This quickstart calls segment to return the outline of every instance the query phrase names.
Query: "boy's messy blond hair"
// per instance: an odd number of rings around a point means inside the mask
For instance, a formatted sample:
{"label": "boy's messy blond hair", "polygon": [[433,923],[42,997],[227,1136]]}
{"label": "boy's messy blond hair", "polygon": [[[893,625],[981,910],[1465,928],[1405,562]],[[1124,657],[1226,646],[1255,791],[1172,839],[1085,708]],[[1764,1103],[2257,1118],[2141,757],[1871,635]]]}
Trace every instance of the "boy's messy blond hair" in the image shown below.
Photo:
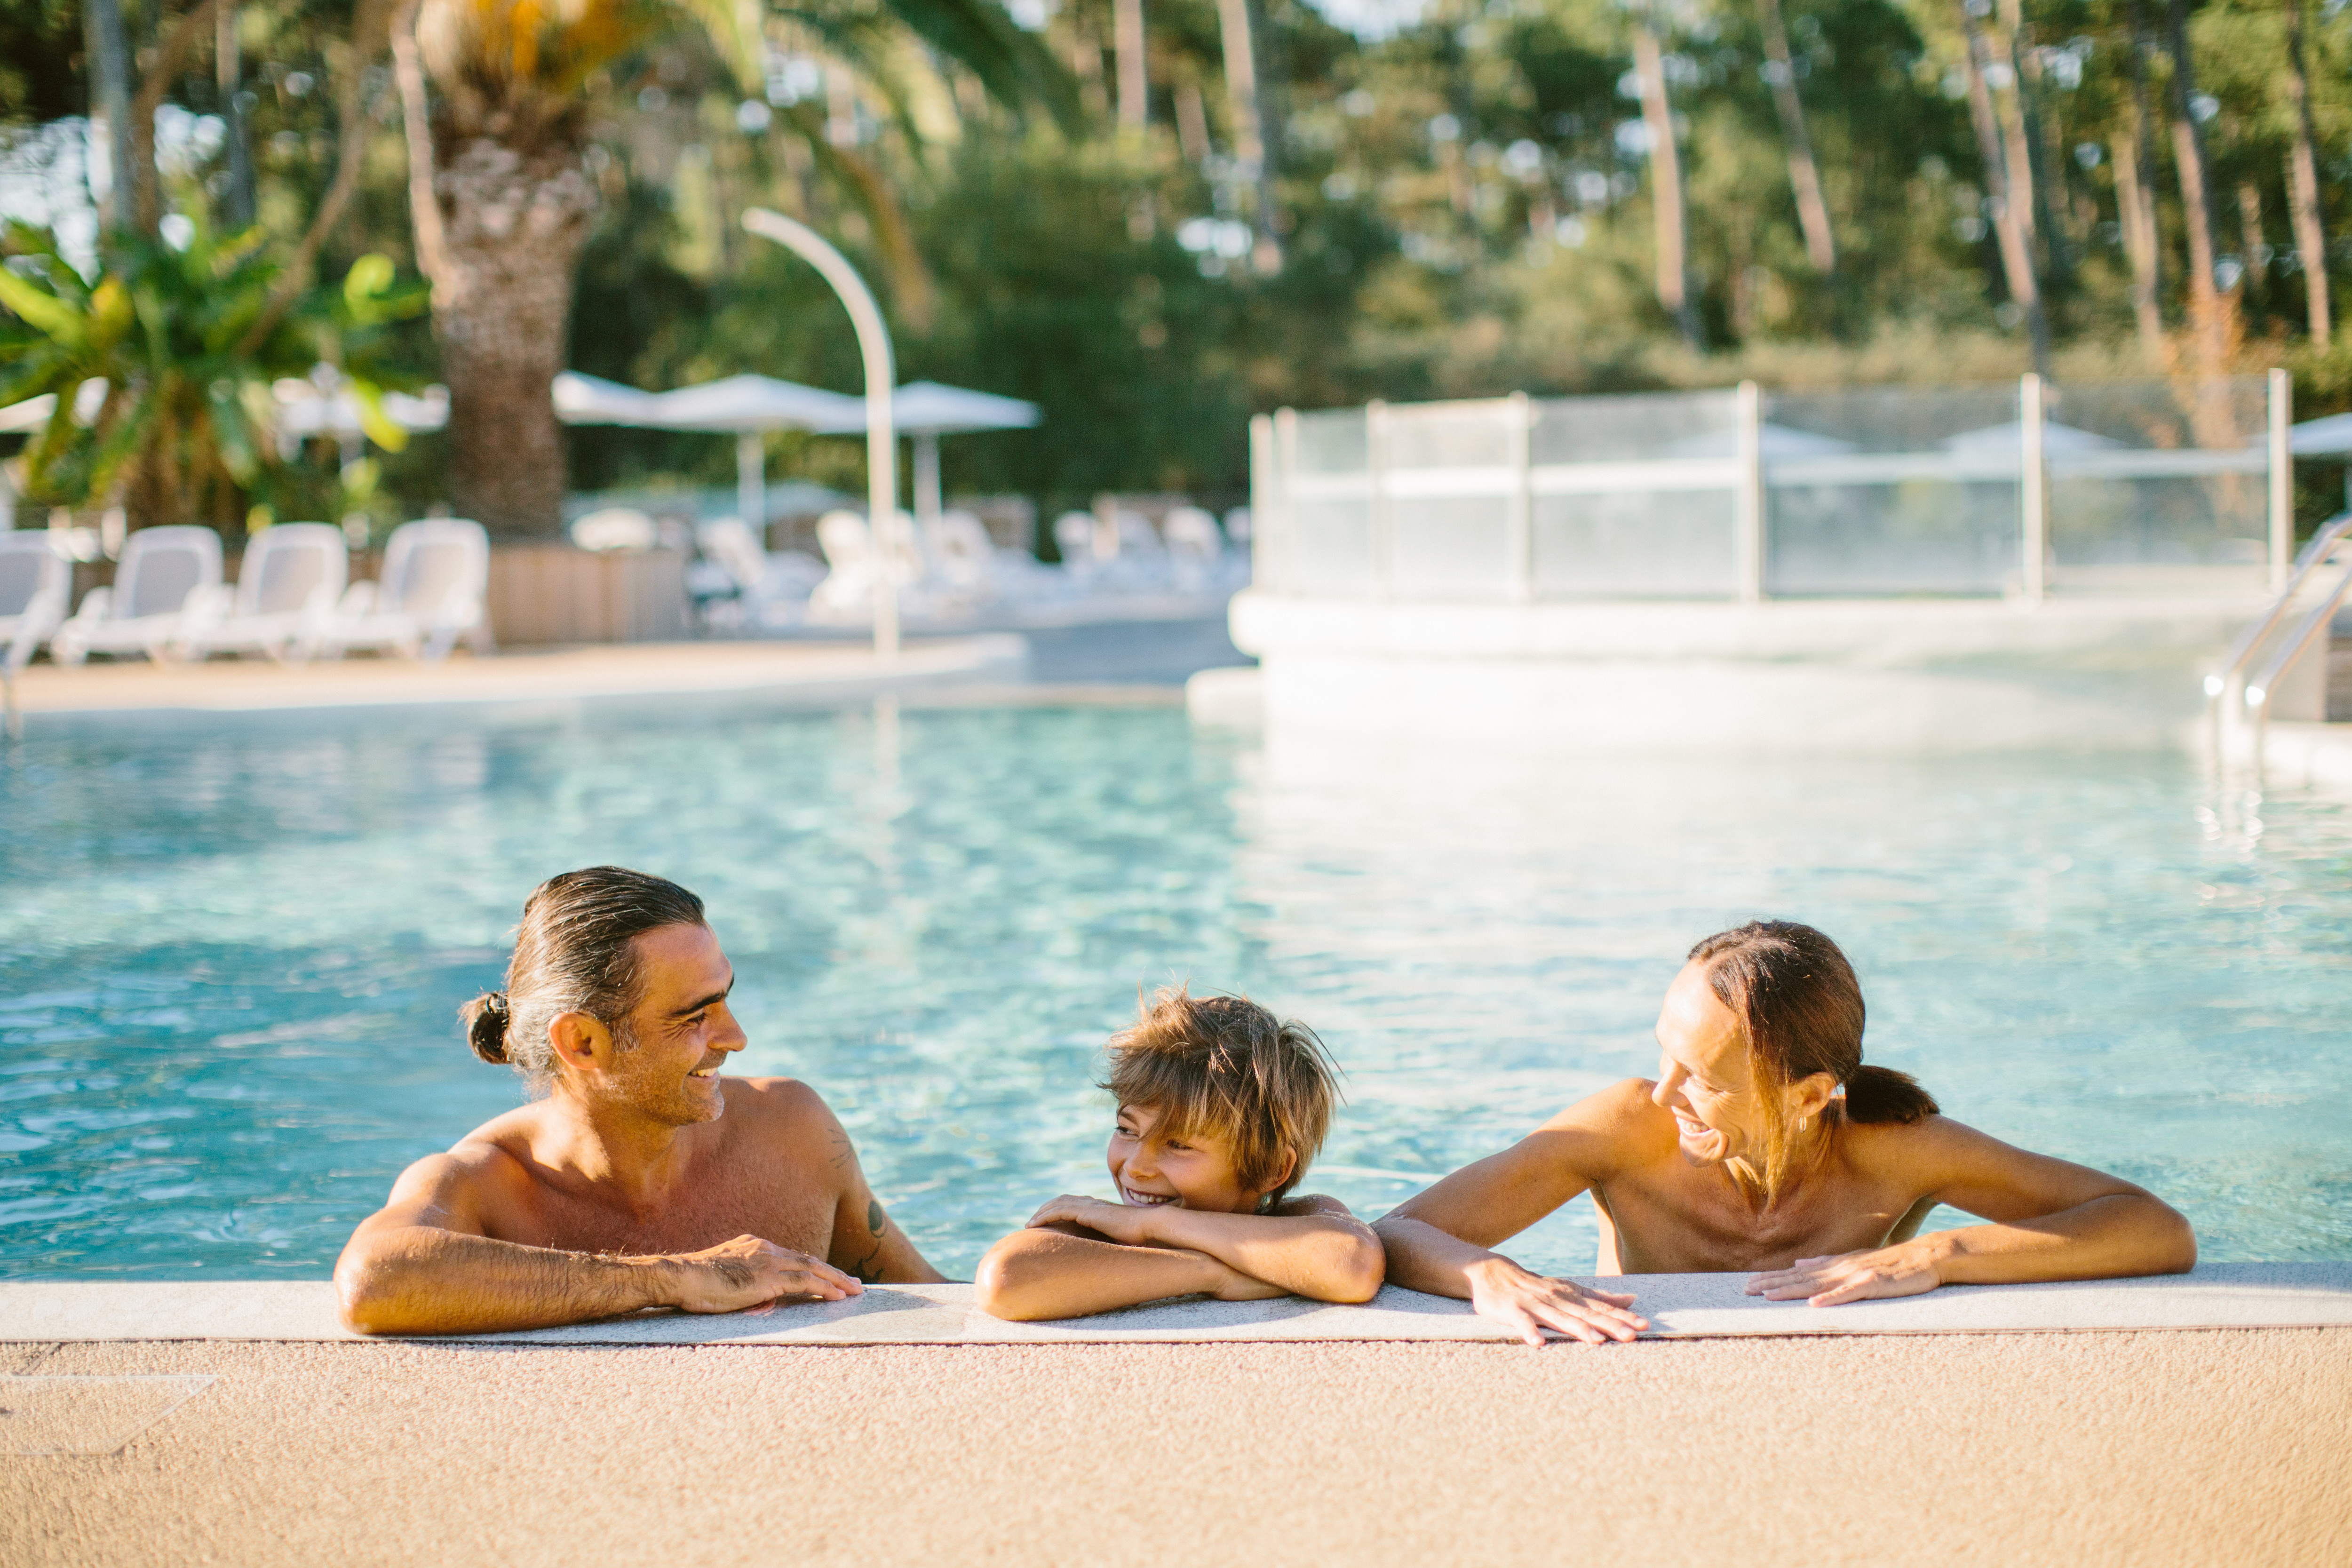
{"label": "boy's messy blond hair", "polygon": [[[1261,1206],[1277,1205],[1300,1180],[1326,1135],[1338,1094],[1335,1066],[1317,1036],[1300,1022],[1281,1020],[1243,996],[1194,996],[1180,986],[1160,990],[1140,1009],[1137,1023],[1109,1041],[1109,1071],[1101,1084],[1121,1105],[1154,1109],[1167,1135],[1211,1134],[1229,1146],[1244,1188],[1268,1187]],[[1280,1183],[1272,1182],[1286,1152],[1296,1156]]]}

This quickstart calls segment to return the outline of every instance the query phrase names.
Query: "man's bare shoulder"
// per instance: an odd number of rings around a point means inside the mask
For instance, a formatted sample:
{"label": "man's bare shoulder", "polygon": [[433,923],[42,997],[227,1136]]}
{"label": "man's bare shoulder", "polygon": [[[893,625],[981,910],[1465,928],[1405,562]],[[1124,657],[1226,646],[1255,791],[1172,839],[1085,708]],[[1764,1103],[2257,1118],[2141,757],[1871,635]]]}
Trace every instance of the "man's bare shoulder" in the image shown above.
{"label": "man's bare shoulder", "polygon": [[803,1150],[830,1160],[849,1144],[838,1121],[818,1091],[805,1082],[787,1077],[721,1078],[728,1110],[722,1122],[730,1143],[740,1149],[748,1142],[772,1153]]}
{"label": "man's bare shoulder", "polygon": [[787,1077],[721,1077],[730,1118],[740,1116],[749,1120],[802,1124],[832,1121],[832,1112],[818,1091],[803,1080]]}

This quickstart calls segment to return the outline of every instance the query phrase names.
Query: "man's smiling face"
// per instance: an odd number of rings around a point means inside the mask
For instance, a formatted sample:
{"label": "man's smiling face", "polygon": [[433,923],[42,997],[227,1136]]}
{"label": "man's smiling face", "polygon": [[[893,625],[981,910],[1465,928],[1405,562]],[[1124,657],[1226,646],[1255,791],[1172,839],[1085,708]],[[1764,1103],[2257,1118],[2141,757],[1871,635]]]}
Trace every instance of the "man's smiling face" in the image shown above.
{"label": "man's smiling face", "polygon": [[610,1089],[639,1114],[679,1127],[716,1120],[726,1109],[719,1074],[728,1056],[748,1044],[727,1003],[735,975],[714,933],[705,925],[672,925],[647,931],[634,940],[644,984],[643,997],[616,1033],[616,1044],[634,1038],[614,1056]]}

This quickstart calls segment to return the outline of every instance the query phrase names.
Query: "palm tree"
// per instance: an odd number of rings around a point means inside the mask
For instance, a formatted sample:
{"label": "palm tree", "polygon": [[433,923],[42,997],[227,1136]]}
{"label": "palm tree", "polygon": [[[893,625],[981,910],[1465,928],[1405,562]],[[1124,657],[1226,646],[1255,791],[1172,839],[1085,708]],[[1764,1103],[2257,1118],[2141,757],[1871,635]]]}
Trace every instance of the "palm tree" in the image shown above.
{"label": "palm tree", "polygon": [[[503,535],[553,534],[564,486],[563,452],[548,391],[562,366],[575,268],[599,204],[584,163],[594,85],[603,71],[633,51],[664,36],[698,31],[746,85],[759,80],[762,43],[756,7],[722,0],[580,0],[562,7],[519,4],[512,0],[406,0],[391,30],[411,150],[410,194],[419,266],[432,283],[434,324],[450,397],[446,477],[457,506]],[[1017,107],[1063,97],[1057,67],[993,0],[893,0],[879,11],[836,0],[803,0],[776,13],[852,64],[874,59],[909,31],[940,55],[971,70],[996,100]],[[427,112],[426,76],[440,93]]]}

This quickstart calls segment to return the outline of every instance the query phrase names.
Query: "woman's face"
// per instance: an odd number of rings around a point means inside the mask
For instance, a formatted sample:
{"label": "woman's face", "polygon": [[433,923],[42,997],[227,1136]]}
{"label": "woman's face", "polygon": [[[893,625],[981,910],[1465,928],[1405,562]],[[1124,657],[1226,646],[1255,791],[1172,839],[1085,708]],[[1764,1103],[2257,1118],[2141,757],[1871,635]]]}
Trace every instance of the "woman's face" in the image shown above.
{"label": "woman's face", "polygon": [[1749,1057],[1738,1016],[1713,993],[1703,966],[1694,962],[1681,971],[1666,994],[1655,1031],[1662,1054],[1659,1074],[1651,1099],[1675,1118],[1679,1152],[1693,1165],[1711,1165],[1762,1154],[1766,1110],[1752,1083]]}

